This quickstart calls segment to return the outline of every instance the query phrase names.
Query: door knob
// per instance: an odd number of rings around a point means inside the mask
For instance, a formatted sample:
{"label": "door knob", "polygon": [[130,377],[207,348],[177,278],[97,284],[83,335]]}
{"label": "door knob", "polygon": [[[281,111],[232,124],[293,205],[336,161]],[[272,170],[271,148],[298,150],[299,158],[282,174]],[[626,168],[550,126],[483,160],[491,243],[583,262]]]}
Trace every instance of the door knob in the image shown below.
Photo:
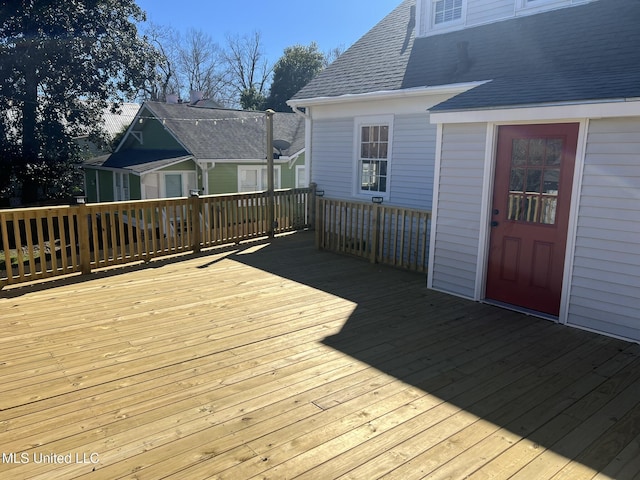
{"label": "door knob", "polygon": [[491,227],[497,227],[499,224],[500,223],[496,221],[492,221],[491,223]]}
{"label": "door knob", "polygon": [[501,212],[497,209],[494,209],[493,211],[493,215],[497,215]]}

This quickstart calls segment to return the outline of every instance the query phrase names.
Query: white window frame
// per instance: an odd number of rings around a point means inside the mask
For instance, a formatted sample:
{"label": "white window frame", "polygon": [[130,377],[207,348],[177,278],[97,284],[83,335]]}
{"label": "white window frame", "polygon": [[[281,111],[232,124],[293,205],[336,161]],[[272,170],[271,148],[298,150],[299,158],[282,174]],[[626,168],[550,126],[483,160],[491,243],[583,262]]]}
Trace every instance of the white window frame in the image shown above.
{"label": "white window frame", "polygon": [[130,201],[130,180],[128,172],[121,172],[115,171],[113,181],[114,179],[114,201]]}
{"label": "white window frame", "polygon": [[[266,191],[268,188],[267,181],[263,179],[262,172],[267,170],[267,165],[239,165],[237,168],[237,184],[239,193],[244,193],[252,191]],[[249,171],[257,171],[257,190],[242,190],[242,172],[246,172]],[[281,165],[274,165],[274,189],[279,189],[281,184]]]}
{"label": "white window frame", "polygon": [[[391,188],[391,175],[393,160],[393,133],[394,115],[380,115],[378,116],[370,116],[356,117],[354,121],[354,147],[353,154],[354,158],[353,167],[353,196],[363,198],[382,197],[385,199],[389,199]],[[388,135],[386,164],[386,187],[385,191],[362,190],[362,161],[361,152],[362,142],[361,138],[362,134],[362,127],[367,126],[384,126],[388,127]]]}
{"label": "white window frame", "polygon": [[[159,182],[160,198],[180,198],[187,197],[191,189],[197,188],[197,173],[194,171],[167,171],[165,172],[161,172]],[[181,179],[181,195],[177,197],[167,197],[166,180],[166,175],[180,175]],[[194,180],[193,184],[190,183],[189,179]]]}
{"label": "white window frame", "polygon": [[[432,28],[436,28],[462,23],[464,19],[465,13],[466,4],[466,0],[431,0],[431,24]],[[460,17],[452,18],[448,20],[444,19],[440,22],[436,22],[436,11],[439,4],[441,4],[446,8],[448,2],[452,2],[452,12],[459,8],[460,8]],[[456,7],[455,2],[459,2],[461,7]]]}
{"label": "white window frame", "polygon": [[306,174],[305,165],[297,165],[295,168],[295,188],[308,188],[308,183],[306,179]]}

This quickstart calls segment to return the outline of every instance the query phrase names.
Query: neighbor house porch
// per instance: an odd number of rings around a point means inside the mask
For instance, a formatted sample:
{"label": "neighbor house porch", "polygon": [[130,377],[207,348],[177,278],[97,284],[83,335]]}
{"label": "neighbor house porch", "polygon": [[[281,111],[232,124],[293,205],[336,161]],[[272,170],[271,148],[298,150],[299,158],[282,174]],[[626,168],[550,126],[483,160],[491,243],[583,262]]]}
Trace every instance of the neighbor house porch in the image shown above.
{"label": "neighbor house porch", "polygon": [[87,478],[276,479],[471,478],[475,479],[638,478],[640,467],[640,348],[633,344],[427,290],[424,274],[408,272],[314,249],[314,239],[311,233],[295,233],[269,240],[260,240],[67,278],[6,287],[0,294],[0,478]]}

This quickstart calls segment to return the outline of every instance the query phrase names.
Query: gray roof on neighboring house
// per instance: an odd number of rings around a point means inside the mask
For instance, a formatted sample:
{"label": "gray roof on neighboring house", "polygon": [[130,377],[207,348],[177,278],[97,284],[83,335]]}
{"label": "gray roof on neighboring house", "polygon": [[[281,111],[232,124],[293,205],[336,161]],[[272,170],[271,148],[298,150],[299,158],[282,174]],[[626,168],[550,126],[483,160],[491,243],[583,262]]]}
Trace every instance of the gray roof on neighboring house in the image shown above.
{"label": "gray roof on neighboring house", "polygon": [[138,173],[145,173],[156,169],[161,168],[193,158],[191,155],[184,151],[154,150],[124,150],[124,151],[98,157],[85,161],[85,166],[92,167],[90,166],[118,169],[126,169]]}
{"label": "gray roof on neighboring house", "polygon": [[[248,159],[246,160],[265,159],[266,133],[265,113],[211,108],[194,107],[187,104],[171,104],[156,102],[148,102],[144,105],[157,119],[164,122],[165,126],[186,149],[198,159],[227,160]],[[292,155],[304,149],[304,117],[293,113],[275,113],[274,118],[274,140],[283,140],[291,145],[282,155]]]}
{"label": "gray roof on neighboring house", "polygon": [[296,100],[490,80],[486,83],[440,104],[431,110],[437,111],[565,102],[582,102],[640,97],[640,0],[605,0],[497,22],[453,32],[415,39],[415,0],[406,0],[335,62],[294,96]]}
{"label": "gray roof on neighboring house", "polygon": [[[138,118],[143,121],[150,120],[162,122],[167,130],[167,135],[173,135],[184,148],[183,150],[143,149],[123,149],[111,154],[87,160],[84,165],[105,168],[128,169],[138,173],[142,173],[171,165],[187,159],[223,161],[248,160],[266,160],[266,122],[264,113],[232,110],[217,107],[212,108],[202,101],[198,105],[145,102]],[[275,113],[274,118],[274,141],[280,140],[284,142],[274,144],[289,147],[275,152],[285,156],[292,156],[303,150],[305,145],[305,122],[302,116],[292,113]]]}

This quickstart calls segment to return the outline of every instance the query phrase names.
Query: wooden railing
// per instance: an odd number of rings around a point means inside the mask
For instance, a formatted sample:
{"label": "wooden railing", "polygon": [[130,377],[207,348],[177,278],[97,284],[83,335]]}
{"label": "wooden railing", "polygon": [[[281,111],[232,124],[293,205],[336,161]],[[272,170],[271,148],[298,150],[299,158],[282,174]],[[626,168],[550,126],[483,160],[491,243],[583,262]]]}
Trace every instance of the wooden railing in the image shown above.
{"label": "wooden railing", "polygon": [[421,272],[427,271],[429,235],[431,212],[367,203],[342,201],[318,197],[316,211],[316,247],[323,249],[364,257],[375,263],[381,263]]}
{"label": "wooden railing", "polygon": [[88,273],[95,269],[134,262],[185,252],[198,251],[202,248],[231,243],[269,235],[308,228],[312,222],[309,198],[313,198],[311,189],[276,190],[273,196],[273,220],[268,219],[269,196],[267,192],[168,199],[102,203],[83,205],[0,210],[0,289],[6,285],[79,272]]}

